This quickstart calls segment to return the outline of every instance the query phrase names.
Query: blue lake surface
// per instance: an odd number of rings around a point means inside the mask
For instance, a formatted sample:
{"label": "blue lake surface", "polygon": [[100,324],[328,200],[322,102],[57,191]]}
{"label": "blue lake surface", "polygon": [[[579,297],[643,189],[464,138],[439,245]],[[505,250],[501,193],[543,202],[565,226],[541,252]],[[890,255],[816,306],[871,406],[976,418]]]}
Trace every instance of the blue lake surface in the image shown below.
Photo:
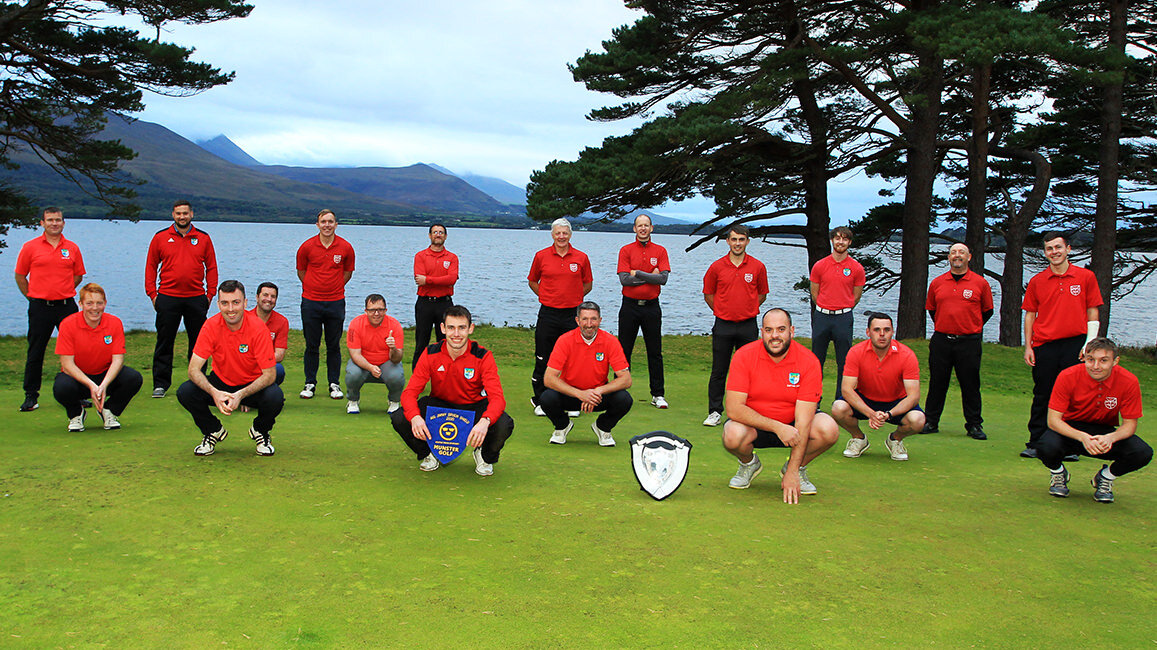
{"label": "blue lake surface", "polygon": [[[461,278],[455,289],[454,301],[470,308],[477,322],[505,325],[532,325],[537,317],[538,302],[525,281],[534,252],[552,244],[548,231],[451,228],[446,247],[461,258]],[[108,311],[120,317],[129,329],[154,329],[154,312],[144,290],[144,267],[148,245],[154,233],[172,222],[144,221],[138,223],[75,219],[66,222],[65,235],[80,246],[88,272],[84,280],[100,283],[109,294]],[[295,254],[302,241],[317,234],[314,224],[278,224],[198,222],[211,235],[217,252],[220,279],[240,279],[251,293],[258,283],[268,280],[280,286],[279,309],[295,328],[300,328],[300,287],[295,268]],[[412,326],[415,288],[412,277],[413,254],[429,244],[425,227],[339,225],[338,234],[350,242],[356,251],[356,270],[347,288],[347,322],[362,311],[362,299],[372,292],[386,296],[390,314],[407,326]],[[662,293],[665,333],[709,333],[713,319],[701,293],[703,275],[709,265],[728,251],[724,242],[706,244],[688,252],[684,250],[696,237],[655,233],[654,240],[668,249],[673,272]],[[747,250],[768,267],[770,294],[766,306],[783,306],[794,314],[798,336],[811,336],[805,293],[791,289],[807,273],[806,250],[754,240]],[[575,232],[571,244],[591,257],[595,285],[589,297],[603,307],[605,329],[617,333],[617,311],[622,298],[616,272],[618,249],[634,239],[631,233]],[[1157,328],[1151,313],[1157,301],[1157,281],[1151,280],[1115,303],[1110,335],[1128,345],[1152,345]],[[23,335],[26,331],[26,302],[11,280],[0,284],[0,334]],[[862,311],[873,309],[895,314],[898,290],[883,295],[869,289],[856,311],[856,332],[864,328]],[[41,233],[37,229],[10,230],[0,263],[11,279],[20,245]],[[996,340],[998,317],[994,316],[985,329],[985,340]],[[990,257],[989,266],[999,269],[1000,261]],[[931,269],[932,278],[946,269]],[[999,287],[992,285],[999,306]]]}

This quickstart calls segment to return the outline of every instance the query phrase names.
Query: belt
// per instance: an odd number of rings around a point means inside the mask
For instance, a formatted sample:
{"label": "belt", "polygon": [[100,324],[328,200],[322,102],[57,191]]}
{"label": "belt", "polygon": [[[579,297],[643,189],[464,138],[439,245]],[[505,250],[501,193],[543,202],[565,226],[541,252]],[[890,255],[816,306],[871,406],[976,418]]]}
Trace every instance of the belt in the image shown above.
{"label": "belt", "polygon": [[452,296],[427,296],[417,295],[418,300],[424,300],[432,302],[436,302],[441,301],[450,300]]}
{"label": "belt", "polygon": [[640,306],[645,306],[654,304],[658,304],[658,299],[635,299],[624,297],[624,302],[634,303]]}
{"label": "belt", "polygon": [[56,306],[61,306],[69,304],[73,302],[73,298],[64,298],[66,299],[49,300],[37,298],[28,298],[29,302],[34,302],[42,305],[51,307]]}
{"label": "belt", "polygon": [[942,336],[951,341],[960,340],[976,340],[981,338],[981,333],[960,335],[941,333],[943,332],[934,332],[934,334]]}
{"label": "belt", "polygon": [[853,310],[851,307],[837,310],[831,310],[816,306],[815,310],[822,314],[833,315],[839,315],[847,313]]}

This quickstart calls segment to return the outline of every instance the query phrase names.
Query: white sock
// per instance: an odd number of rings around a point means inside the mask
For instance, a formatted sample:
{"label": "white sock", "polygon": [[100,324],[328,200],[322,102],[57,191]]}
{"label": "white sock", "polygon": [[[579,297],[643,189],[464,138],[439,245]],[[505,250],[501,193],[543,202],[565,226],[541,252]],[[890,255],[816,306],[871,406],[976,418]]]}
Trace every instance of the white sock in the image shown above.
{"label": "white sock", "polygon": [[1100,471],[1103,477],[1108,480],[1111,481],[1115,480],[1116,476],[1111,473],[1108,466],[1104,466]]}
{"label": "white sock", "polygon": [[1054,474],[1060,474],[1064,472],[1065,472],[1065,468],[1063,464],[1056,470],[1050,469],[1050,471]]}

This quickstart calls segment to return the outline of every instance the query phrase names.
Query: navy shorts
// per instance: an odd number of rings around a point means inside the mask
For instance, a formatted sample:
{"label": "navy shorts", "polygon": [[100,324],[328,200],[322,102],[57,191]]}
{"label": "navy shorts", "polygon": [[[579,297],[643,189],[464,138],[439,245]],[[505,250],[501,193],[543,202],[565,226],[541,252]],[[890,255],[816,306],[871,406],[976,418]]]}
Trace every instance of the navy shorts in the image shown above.
{"label": "navy shorts", "polygon": [[[865,397],[857,391],[857,395],[873,410],[878,411],[891,412],[891,409],[900,403],[904,398],[891,401],[877,401],[869,399]],[[900,426],[904,417],[909,413],[907,412],[899,415],[895,415],[887,420],[889,424]],[[868,420],[868,417],[857,410],[852,409],[852,413],[857,420]],[[923,412],[918,403],[909,411],[915,411]],[[846,401],[841,395],[836,401]]]}

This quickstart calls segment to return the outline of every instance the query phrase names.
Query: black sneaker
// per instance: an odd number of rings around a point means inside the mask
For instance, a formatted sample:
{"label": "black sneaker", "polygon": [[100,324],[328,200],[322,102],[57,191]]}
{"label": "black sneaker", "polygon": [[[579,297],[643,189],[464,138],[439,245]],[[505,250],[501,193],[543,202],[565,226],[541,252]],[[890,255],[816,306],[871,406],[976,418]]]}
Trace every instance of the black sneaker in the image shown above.
{"label": "black sneaker", "polygon": [[19,408],[19,412],[30,412],[40,408],[36,397],[32,396],[27,396]]}
{"label": "black sneaker", "polygon": [[1058,473],[1055,472],[1051,473],[1051,483],[1048,491],[1050,495],[1058,497],[1067,497],[1070,492],[1067,484],[1070,474],[1066,468],[1062,468],[1062,471]]}
{"label": "black sneaker", "polygon": [[967,436],[974,439],[979,440],[987,440],[987,437],[981,426],[982,425],[972,425],[967,428]]}
{"label": "black sneaker", "polygon": [[938,424],[926,423],[922,430],[917,433],[924,434],[932,434],[939,433]]}
{"label": "black sneaker", "polygon": [[1020,457],[1025,458],[1030,458],[1034,459],[1039,457],[1036,449],[1031,447],[1027,447],[1019,453]]}
{"label": "black sneaker", "polygon": [[1114,495],[1112,489],[1113,481],[1105,478],[1103,474],[1103,470],[1108,468],[1108,465],[1103,465],[1102,469],[1095,474],[1091,481],[1092,484],[1095,489],[1094,496],[1094,500],[1101,503],[1114,503]]}

